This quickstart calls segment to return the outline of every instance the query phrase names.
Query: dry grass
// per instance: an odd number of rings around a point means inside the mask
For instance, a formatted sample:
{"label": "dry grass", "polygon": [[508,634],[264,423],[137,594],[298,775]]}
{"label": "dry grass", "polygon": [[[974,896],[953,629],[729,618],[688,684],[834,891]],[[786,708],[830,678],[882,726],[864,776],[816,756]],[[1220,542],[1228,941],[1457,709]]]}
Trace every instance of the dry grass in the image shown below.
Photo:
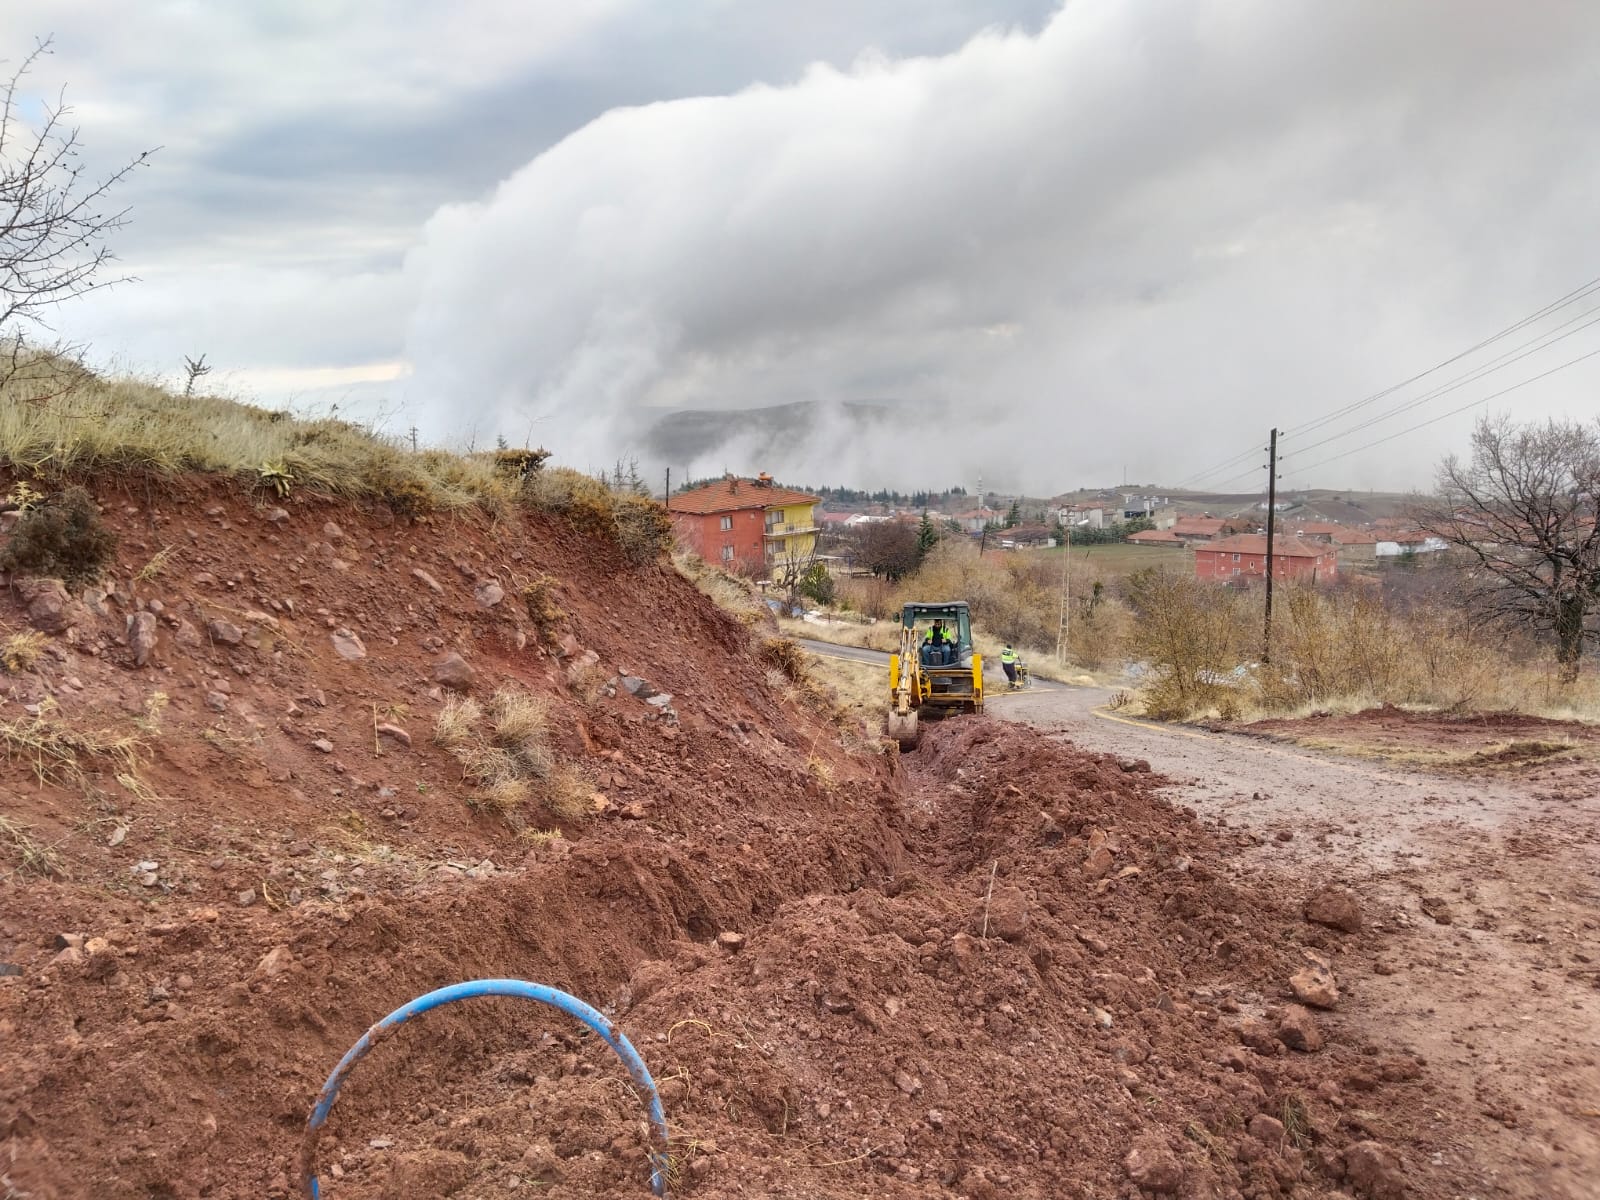
{"label": "dry grass", "polygon": [[172,560],[178,550],[176,546],[169,545],[158,552],[135,574],[135,580],[139,582],[148,582],[160,577]]}
{"label": "dry grass", "polygon": [[381,502],[405,517],[477,509],[504,516],[522,508],[555,513],[592,534],[612,540],[635,565],[653,561],[671,545],[670,521],[664,508],[648,497],[617,493],[595,478],[564,468],[543,466],[546,451],[458,454],[440,450],[413,451],[399,439],[372,428],[336,419],[307,419],[217,396],[183,396],[143,380],[105,378],[72,366],[73,387],[58,396],[40,393],[41,380],[61,373],[20,371],[0,385],[0,465],[34,478],[82,478],[102,472],[204,473],[235,478],[279,499],[301,489],[329,496]]}
{"label": "dry grass", "polygon": [[1554,662],[1540,648],[1508,642],[1449,604],[1419,604],[1398,612],[1366,589],[1319,589],[1302,585],[1285,585],[1274,608],[1272,662],[1260,664],[1260,596],[1217,588],[1186,577],[1157,574],[1136,581],[1132,599],[1140,618],[1128,643],[1128,652],[1148,667],[1131,709],[1156,718],[1249,720],[1327,712],[1354,712],[1384,704],[1434,711],[1506,711],[1562,719],[1592,720],[1600,714],[1600,682],[1592,673],[1571,686],[1560,683]]}
{"label": "dry grass", "polygon": [[12,722],[0,722],[0,760],[26,762],[40,784],[84,788],[88,785],[87,766],[106,765],[116,774],[136,774],[143,743],[137,736],[109,731],[77,730],[52,717],[42,715]]}
{"label": "dry grass", "polygon": [[449,698],[435,722],[434,741],[449,751],[461,765],[464,779],[473,789],[468,802],[475,810],[494,813],[517,825],[526,807],[537,804],[556,819],[577,823],[591,812],[592,788],[578,767],[558,761],[549,743],[549,706],[543,698],[520,690],[500,689],[485,706],[469,698]]}
{"label": "dry grass", "polygon": [[33,669],[49,641],[45,634],[32,630],[25,630],[9,635],[0,646],[0,664],[7,673],[15,675]]}
{"label": "dry grass", "polygon": [[753,628],[760,625],[769,625],[772,620],[772,613],[754,582],[707,563],[692,553],[681,552],[673,556],[673,566],[720,608],[734,616],[747,626]]}
{"label": "dry grass", "polygon": [[541,575],[523,584],[518,589],[523,599],[526,611],[540,638],[546,641],[553,639],[555,632],[568,615],[556,601],[554,591],[556,581],[550,575]]}
{"label": "dry grass", "polygon": [[0,815],[0,850],[17,863],[20,871],[46,877],[60,877],[63,873],[61,861],[53,847],[44,843],[34,836],[31,828]]}
{"label": "dry grass", "polygon": [[758,657],[763,664],[780,672],[790,681],[797,684],[803,684],[808,677],[806,654],[796,642],[788,638],[771,638],[762,642]]}
{"label": "dry grass", "polygon": [[888,665],[879,665],[812,653],[808,655],[808,667],[811,677],[831,690],[836,705],[848,715],[867,718],[870,723],[880,721],[888,710]]}

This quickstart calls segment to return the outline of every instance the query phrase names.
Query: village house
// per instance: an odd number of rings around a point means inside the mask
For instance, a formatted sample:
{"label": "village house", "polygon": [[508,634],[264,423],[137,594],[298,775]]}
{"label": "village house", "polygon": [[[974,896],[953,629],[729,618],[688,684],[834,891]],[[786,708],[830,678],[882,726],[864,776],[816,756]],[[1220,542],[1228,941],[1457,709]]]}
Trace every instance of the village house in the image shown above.
{"label": "village house", "polygon": [[1124,541],[1129,543],[1141,545],[1176,546],[1188,544],[1173,530],[1143,530],[1127,536]]}
{"label": "village house", "polygon": [[1234,528],[1224,519],[1207,516],[1179,516],[1170,531],[1179,539],[1187,543],[1210,542],[1234,532]]}
{"label": "village house", "polygon": [[814,558],[819,524],[816,513],[819,497],[775,484],[768,474],[753,480],[730,476],[670,497],[668,506],[678,538],[703,559],[752,576],[780,577],[786,569]]}
{"label": "village house", "polygon": [[[1266,578],[1266,536],[1257,534],[1242,534],[1195,547],[1195,569],[1197,579],[1239,585]],[[1312,582],[1325,582],[1335,579],[1338,573],[1337,551],[1331,544],[1309,543],[1293,537],[1275,537],[1273,548],[1273,579],[1278,580],[1306,580]]]}
{"label": "village house", "polygon": [[1115,513],[1108,511],[1105,506],[1096,504],[1072,504],[1059,507],[1051,511],[1056,523],[1066,528],[1078,528],[1101,529],[1116,519]]}

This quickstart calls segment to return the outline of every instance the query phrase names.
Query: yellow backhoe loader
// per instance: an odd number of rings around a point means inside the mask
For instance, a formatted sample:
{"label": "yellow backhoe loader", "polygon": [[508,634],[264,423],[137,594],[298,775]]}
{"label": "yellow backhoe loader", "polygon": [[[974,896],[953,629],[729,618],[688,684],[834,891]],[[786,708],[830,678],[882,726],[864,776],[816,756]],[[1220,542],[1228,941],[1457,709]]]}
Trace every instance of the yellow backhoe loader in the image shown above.
{"label": "yellow backhoe loader", "polygon": [[954,711],[982,712],[984,700],[981,656],[974,653],[968,605],[964,602],[940,603],[907,603],[902,610],[899,651],[890,657],[891,702],[887,725],[888,734],[904,749],[914,749],[918,741],[919,711],[942,714]]}

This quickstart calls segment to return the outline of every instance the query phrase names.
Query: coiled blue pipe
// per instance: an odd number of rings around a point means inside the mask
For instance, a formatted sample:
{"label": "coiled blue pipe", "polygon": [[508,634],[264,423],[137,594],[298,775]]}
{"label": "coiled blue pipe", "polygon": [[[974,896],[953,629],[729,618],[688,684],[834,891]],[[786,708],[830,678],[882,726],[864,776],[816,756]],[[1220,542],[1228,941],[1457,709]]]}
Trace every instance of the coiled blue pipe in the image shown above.
{"label": "coiled blue pipe", "polygon": [[406,1021],[443,1004],[474,997],[503,996],[531,999],[569,1014],[597,1033],[622,1061],[634,1083],[645,1098],[649,1120],[657,1145],[650,1155],[652,1170],[651,1186],[654,1196],[666,1197],[668,1131],[657,1089],[641,1057],[623,1034],[598,1011],[570,994],[544,985],[515,979],[483,979],[447,986],[428,993],[404,1005],[370,1027],[338,1063],[320,1091],[301,1148],[301,1187],[306,1200],[318,1200],[321,1189],[313,1166],[316,1146],[342,1083],[357,1063],[381,1040]]}

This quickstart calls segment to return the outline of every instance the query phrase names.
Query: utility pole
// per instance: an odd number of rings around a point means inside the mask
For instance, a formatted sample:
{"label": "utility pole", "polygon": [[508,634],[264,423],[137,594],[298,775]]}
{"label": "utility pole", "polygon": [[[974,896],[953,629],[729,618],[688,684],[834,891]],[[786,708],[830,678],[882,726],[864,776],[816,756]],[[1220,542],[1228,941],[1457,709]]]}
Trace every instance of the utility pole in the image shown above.
{"label": "utility pole", "polygon": [[409,430],[410,441],[413,454],[418,451],[419,440],[417,427],[413,424]]}
{"label": "utility pole", "polygon": [[1275,518],[1276,513],[1277,447],[1279,432],[1277,428],[1273,428],[1270,433],[1268,470],[1269,474],[1268,503],[1268,514],[1266,530],[1266,573],[1264,630],[1262,663],[1270,663],[1270,651],[1273,587]]}
{"label": "utility pole", "polygon": [[670,467],[667,467],[665,473],[665,484],[664,503],[670,504],[670,498],[671,494],[670,481],[671,474]]}
{"label": "utility pole", "polygon": [[1063,532],[1063,559],[1056,655],[1059,665],[1066,666],[1069,654],[1069,582],[1070,548],[1071,541],[1070,526],[1066,526]]}

